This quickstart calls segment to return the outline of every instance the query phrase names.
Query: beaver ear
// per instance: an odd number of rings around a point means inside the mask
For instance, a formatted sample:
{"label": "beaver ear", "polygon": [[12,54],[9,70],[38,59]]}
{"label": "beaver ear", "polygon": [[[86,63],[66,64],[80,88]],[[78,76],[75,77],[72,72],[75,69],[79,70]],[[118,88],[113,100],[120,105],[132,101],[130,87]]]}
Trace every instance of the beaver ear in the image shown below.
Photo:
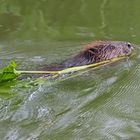
{"label": "beaver ear", "polygon": [[98,52],[97,48],[92,48],[88,49],[89,52],[94,54]]}

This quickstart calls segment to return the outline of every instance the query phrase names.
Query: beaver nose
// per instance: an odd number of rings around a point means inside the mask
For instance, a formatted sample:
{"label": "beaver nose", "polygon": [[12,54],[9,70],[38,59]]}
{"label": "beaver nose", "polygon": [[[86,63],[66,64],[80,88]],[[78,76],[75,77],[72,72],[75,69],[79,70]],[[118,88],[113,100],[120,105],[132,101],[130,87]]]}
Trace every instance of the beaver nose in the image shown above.
{"label": "beaver nose", "polygon": [[134,50],[134,47],[131,46],[131,50]]}

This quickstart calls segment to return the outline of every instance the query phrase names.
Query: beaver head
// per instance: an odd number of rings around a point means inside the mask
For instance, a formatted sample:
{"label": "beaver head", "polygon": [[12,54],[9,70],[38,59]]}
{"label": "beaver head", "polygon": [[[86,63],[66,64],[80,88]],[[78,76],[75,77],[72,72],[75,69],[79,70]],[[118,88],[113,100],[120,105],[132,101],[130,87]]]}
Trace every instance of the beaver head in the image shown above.
{"label": "beaver head", "polygon": [[86,65],[107,60],[118,57],[124,56],[128,56],[132,53],[133,47],[129,42],[117,41],[98,41],[91,43],[85,46],[85,49],[82,51],[77,55],[72,58],[69,59],[64,62],[63,65],[66,67],[70,67],[77,66]]}

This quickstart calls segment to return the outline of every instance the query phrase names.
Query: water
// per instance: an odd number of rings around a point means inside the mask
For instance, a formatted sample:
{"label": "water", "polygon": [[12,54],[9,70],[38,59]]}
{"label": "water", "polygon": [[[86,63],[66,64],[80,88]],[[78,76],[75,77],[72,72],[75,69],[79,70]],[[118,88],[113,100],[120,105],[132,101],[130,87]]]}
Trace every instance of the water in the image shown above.
{"label": "water", "polygon": [[107,0],[69,0],[65,1],[41,0],[19,0],[0,0],[0,68],[7,65],[10,60],[15,60],[17,64],[17,69],[28,70],[35,70],[41,68],[44,64],[58,63],[62,61],[81,50],[84,44],[91,41],[98,40],[125,40],[137,44],[135,51],[135,55],[130,58],[108,65],[98,68],[98,69],[79,72],[77,76],[71,75],[71,77],[62,77],[56,80],[50,79],[45,81],[45,83],[33,85],[33,78],[0,84],[0,138],[4,140],[65,140],[118,140],[123,139],[128,140],[132,139],[139,140],[140,134],[140,107],[140,79],[140,64],[139,35],[140,37],[139,26],[140,22],[139,17],[139,7],[140,1],[136,0],[131,1],[125,0],[119,0],[115,1]]}

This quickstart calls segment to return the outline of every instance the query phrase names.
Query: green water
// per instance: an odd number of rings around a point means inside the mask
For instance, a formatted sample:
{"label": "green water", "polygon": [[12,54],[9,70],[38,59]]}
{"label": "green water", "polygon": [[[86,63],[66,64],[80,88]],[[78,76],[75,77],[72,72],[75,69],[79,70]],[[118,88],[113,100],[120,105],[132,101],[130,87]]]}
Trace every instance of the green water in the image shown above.
{"label": "green water", "polygon": [[77,76],[68,78],[64,80],[63,77],[55,80],[50,79],[44,83],[35,86],[31,83],[34,79],[25,78],[22,80],[0,84],[0,139],[3,140],[123,140],[140,140],[140,54],[139,46],[140,42],[140,17],[139,19],[140,11],[139,9],[140,1],[138,0],[77,0],[0,0],[0,68],[8,64],[10,60],[15,60],[17,64],[17,69],[28,70],[35,70],[41,68],[44,64],[58,63],[76,53],[88,42],[96,40],[123,40],[131,42],[137,45],[134,56],[116,63],[101,67],[95,70],[90,69],[85,72],[80,72]]}

